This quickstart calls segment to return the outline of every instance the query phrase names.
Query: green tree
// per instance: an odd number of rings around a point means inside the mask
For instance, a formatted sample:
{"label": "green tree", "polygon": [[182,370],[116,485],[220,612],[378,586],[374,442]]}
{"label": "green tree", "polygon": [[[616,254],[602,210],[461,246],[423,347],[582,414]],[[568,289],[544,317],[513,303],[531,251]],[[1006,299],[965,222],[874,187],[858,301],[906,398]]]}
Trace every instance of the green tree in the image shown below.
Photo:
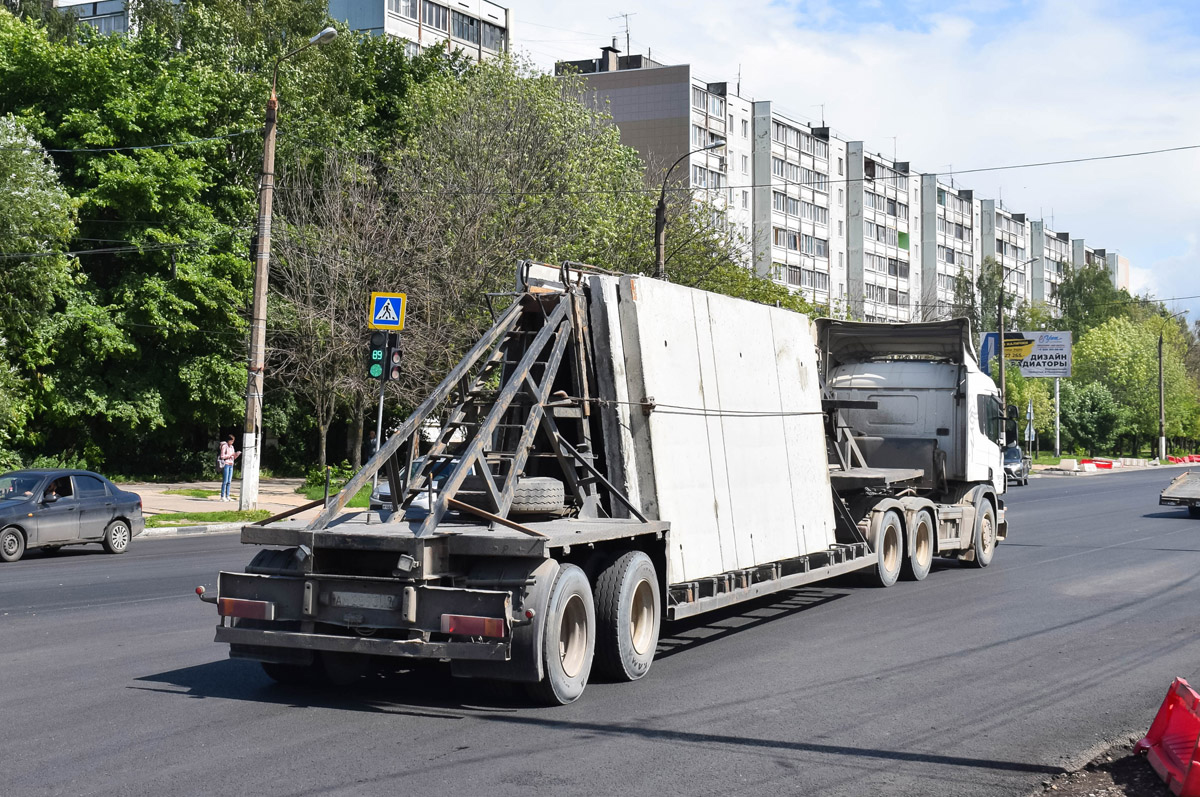
{"label": "green tree", "polygon": [[1122,411],[1107,388],[1099,382],[1078,383],[1068,380],[1060,385],[1060,398],[1062,418],[1062,432],[1064,449],[1085,451],[1091,456],[1112,451],[1115,443],[1117,430]]}

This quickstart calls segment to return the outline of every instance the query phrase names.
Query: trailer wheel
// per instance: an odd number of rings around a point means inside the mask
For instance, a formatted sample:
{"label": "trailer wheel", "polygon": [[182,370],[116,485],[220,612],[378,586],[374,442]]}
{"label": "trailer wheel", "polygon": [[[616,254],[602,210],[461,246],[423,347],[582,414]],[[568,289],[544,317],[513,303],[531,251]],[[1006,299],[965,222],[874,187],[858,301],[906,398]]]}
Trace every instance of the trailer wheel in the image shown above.
{"label": "trailer wheel", "polygon": [[903,557],[903,525],[899,513],[894,510],[888,510],[882,513],[875,513],[872,520],[874,546],[876,555],[875,580],[880,587],[891,587],[899,578]]}
{"label": "trailer wheel", "polygon": [[920,510],[915,514],[909,533],[912,539],[910,555],[906,557],[903,566],[903,574],[906,579],[918,581],[923,580],[930,571],[933,556],[934,542],[934,524],[932,516],[928,510]]}
{"label": "trailer wheel", "polygon": [[563,705],[573,702],[584,692],[591,670],[595,648],[596,622],[592,591],[584,571],[575,565],[563,563],[552,587],[545,616],[541,655],[543,660],[544,676],[540,682],[529,684],[530,695],[535,699],[548,705]]}
{"label": "trailer wheel", "polygon": [[1200,518],[1200,506],[1194,505],[1188,505],[1188,513],[1191,518]]}
{"label": "trailer wheel", "polygon": [[656,650],[661,623],[661,603],[658,577],[651,559],[643,551],[629,551],[620,556],[602,571],[596,581],[595,605],[598,630],[596,646],[596,662],[601,672],[613,678],[630,681],[643,677],[651,666]]}
{"label": "trailer wheel", "polygon": [[992,559],[997,542],[998,529],[995,518],[995,513],[991,501],[981,495],[976,513],[973,565],[979,568],[987,567]]}
{"label": "trailer wheel", "polygon": [[289,686],[310,685],[319,682],[318,664],[314,663],[306,665],[275,663],[277,662],[260,662],[262,669],[267,676],[279,684]]}

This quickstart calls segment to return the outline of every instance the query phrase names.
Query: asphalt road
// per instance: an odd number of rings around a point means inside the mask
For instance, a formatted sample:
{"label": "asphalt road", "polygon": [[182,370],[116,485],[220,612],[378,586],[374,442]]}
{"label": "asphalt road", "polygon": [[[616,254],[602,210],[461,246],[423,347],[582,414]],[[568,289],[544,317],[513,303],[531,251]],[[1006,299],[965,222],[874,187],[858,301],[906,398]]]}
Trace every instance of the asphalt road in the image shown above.
{"label": "asphalt road", "polygon": [[1200,682],[1200,522],[1155,503],[1172,470],[1074,478],[1041,478],[1009,492],[1011,533],[986,571],[938,563],[928,580],[881,590],[847,579],[667,628],[659,658],[647,678],[634,684],[592,683],[580,702],[560,709],[528,708],[514,691],[450,679],[438,670],[403,674],[348,692],[315,692],[276,686],[252,663],[230,661],[212,639],[216,611],[191,592],[222,568],[240,570],[250,557],[234,535],[135,541],[125,556],[105,556],[97,546],[0,565],[0,795],[382,794],[630,794],[1016,795],[1089,758],[1089,751],[1119,737],[1145,730],[1174,675]]}

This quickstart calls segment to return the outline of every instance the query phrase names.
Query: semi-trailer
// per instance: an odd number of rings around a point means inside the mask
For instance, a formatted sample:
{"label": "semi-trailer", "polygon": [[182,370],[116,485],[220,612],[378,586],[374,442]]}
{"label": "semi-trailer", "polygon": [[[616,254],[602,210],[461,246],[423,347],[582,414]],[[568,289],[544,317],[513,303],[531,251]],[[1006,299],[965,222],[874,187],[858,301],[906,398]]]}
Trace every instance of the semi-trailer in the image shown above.
{"label": "semi-trailer", "polygon": [[[888,325],[822,319],[639,276],[616,275],[581,264],[547,265],[521,262],[511,302],[463,359],[310,523],[280,517],[243,527],[241,542],[261,547],[243,572],[220,572],[214,595],[196,590],[219,610],[216,641],[229,644],[231,657],[257,660],[276,681],[346,683],[377,668],[403,668],[407,659],[443,660],[456,676],[525,682],[535,700],[565,704],[581,696],[593,671],[632,682],[650,670],[663,623],[862,569],[881,586],[928,576],[934,556],[985,568],[1006,533],[999,391],[976,364],[967,320]],[[379,473],[390,487],[379,511],[345,511],[346,502]]]}

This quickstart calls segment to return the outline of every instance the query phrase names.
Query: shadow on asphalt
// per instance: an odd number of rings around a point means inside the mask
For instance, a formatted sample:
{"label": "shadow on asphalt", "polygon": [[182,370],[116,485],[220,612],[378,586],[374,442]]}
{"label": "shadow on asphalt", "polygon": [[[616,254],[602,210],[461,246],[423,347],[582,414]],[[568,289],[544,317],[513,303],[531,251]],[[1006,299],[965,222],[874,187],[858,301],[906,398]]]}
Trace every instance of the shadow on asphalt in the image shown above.
{"label": "shadow on asphalt", "polygon": [[[1143,514],[1142,517],[1147,518],[1167,518],[1193,520],[1190,515],[1186,506],[1178,509],[1161,511]],[[1200,524],[1197,524],[1199,529]]]}
{"label": "shadow on asphalt", "polygon": [[[664,744],[721,746],[729,750],[792,751],[880,761],[911,762],[985,770],[1055,775],[1067,772],[1063,767],[993,759],[862,747],[644,727],[632,724],[591,722],[551,717],[555,709],[531,709],[521,690],[511,684],[453,679],[445,667],[429,667],[367,680],[353,687],[337,689],[277,686],[251,661],[225,660],[138,678],[147,685],[129,687],[198,699],[215,698],[303,708],[321,708],[447,720],[471,719],[513,726],[579,733],[615,738],[636,738]],[[151,684],[184,688],[160,688]]]}

